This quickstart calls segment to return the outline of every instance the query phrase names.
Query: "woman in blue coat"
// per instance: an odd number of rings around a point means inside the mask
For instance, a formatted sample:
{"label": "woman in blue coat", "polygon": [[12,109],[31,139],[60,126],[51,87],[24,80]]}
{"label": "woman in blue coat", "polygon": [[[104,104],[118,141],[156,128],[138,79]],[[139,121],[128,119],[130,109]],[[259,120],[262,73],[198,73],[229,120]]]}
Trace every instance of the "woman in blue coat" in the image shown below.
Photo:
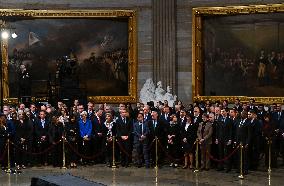
{"label": "woman in blue coat", "polygon": [[[88,112],[84,111],[80,114],[79,124],[80,140],[81,141],[80,145],[81,153],[85,156],[90,156],[91,152],[91,144],[92,126],[92,122],[87,117],[87,113]],[[88,163],[87,159],[83,158],[82,161],[83,164],[87,164]]]}

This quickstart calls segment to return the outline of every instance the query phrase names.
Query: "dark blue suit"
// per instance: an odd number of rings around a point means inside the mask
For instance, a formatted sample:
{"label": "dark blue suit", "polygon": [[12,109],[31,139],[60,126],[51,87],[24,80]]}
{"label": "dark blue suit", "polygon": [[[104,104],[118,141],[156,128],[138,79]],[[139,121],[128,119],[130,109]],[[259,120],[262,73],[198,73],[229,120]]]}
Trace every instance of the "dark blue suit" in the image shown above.
{"label": "dark blue suit", "polygon": [[[134,137],[134,146],[137,153],[137,162],[138,166],[141,166],[142,162],[141,156],[143,152],[143,154],[146,166],[147,167],[149,167],[150,166],[149,161],[149,151],[148,147],[149,143],[149,134],[150,132],[148,126],[146,122],[141,123],[139,122],[135,122],[134,125],[134,131],[133,129]],[[147,137],[143,140],[140,139],[142,135]]]}

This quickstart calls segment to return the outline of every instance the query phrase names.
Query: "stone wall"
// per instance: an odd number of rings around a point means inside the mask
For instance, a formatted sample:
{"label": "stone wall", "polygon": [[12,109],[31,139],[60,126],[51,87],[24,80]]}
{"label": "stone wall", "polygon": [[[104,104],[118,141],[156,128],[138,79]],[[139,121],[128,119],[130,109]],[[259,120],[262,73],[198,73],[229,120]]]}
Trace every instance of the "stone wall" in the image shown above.
{"label": "stone wall", "polygon": [[[0,8],[12,8],[35,9],[136,9],[138,13],[138,89],[138,93],[147,78],[154,77],[153,66],[153,3],[155,0],[79,0],[60,0],[56,1],[52,0],[0,0]],[[191,56],[192,48],[191,44],[192,38],[192,16],[191,11],[193,7],[210,6],[248,5],[251,4],[264,4],[281,3],[284,1],[278,0],[222,0],[218,1],[206,0],[176,0],[176,27],[175,52],[176,54],[175,63],[170,70],[175,72],[175,80],[173,80],[175,87],[173,89],[180,99],[187,103],[192,102],[192,79]]]}

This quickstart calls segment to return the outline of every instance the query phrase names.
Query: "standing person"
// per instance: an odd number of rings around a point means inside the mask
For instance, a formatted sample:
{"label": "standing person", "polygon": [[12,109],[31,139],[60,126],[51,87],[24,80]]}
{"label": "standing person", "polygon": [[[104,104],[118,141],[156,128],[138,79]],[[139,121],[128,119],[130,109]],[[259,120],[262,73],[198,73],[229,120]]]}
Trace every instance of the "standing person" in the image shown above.
{"label": "standing person", "polygon": [[197,131],[198,125],[193,124],[192,119],[193,118],[189,115],[187,115],[186,118],[186,123],[182,126],[181,131],[181,135],[183,148],[184,154],[184,163],[183,169],[188,168],[192,169],[194,168],[193,164],[194,156],[194,144],[196,140],[197,136]]}
{"label": "standing person", "polygon": [[[248,174],[248,149],[250,141],[250,135],[249,128],[250,122],[248,118],[248,114],[245,110],[241,112],[241,118],[236,121],[238,121],[234,138],[234,142],[237,146],[238,145],[242,144],[244,148],[243,153],[243,162],[242,170],[244,174]],[[240,154],[239,152],[237,156],[238,158],[238,162],[241,162],[240,161]],[[237,164],[238,169],[237,172],[241,171],[240,170],[240,165],[239,163]]]}
{"label": "standing person", "polygon": [[[81,153],[85,156],[90,156],[91,149],[91,143],[92,127],[92,123],[87,117],[87,113],[86,111],[82,111],[80,114],[79,124],[80,136],[80,145]],[[84,165],[88,164],[88,160],[84,158],[82,160],[82,164]]]}
{"label": "standing person", "polygon": [[62,139],[64,128],[63,123],[59,121],[59,118],[55,116],[54,115],[51,119],[51,123],[48,132],[49,138],[49,143],[53,145],[54,145],[52,152],[52,163],[54,167],[58,167],[62,166],[62,143],[57,143]]}
{"label": "standing person", "polygon": [[201,154],[201,170],[209,170],[210,168],[210,161],[207,151],[209,152],[211,151],[212,137],[212,132],[213,132],[212,128],[212,124],[214,121],[214,114],[209,114],[209,115],[205,113],[202,116],[203,122],[200,123],[198,129],[197,134],[200,146]]}
{"label": "standing person", "polygon": [[[216,127],[216,138],[215,142],[218,146],[218,155],[219,159],[222,159],[227,156],[231,152],[232,148],[232,124],[233,126],[232,118],[231,120],[228,116],[228,110],[224,109],[222,109],[221,112],[221,117],[220,117]],[[225,161],[226,168],[226,172],[229,172],[231,169],[231,160],[229,157],[229,159]],[[218,169],[219,171],[224,169],[223,163],[221,161],[218,166]]]}
{"label": "standing person", "polygon": [[21,98],[23,96],[31,96],[31,79],[30,74],[27,70],[25,65],[23,64],[21,65],[20,65],[19,82],[19,98]]}
{"label": "standing person", "polygon": [[168,140],[168,145],[169,155],[173,158],[171,161],[170,167],[176,168],[178,166],[178,162],[180,145],[180,124],[178,123],[178,119],[176,115],[174,113],[171,117],[171,119],[170,123],[168,127],[168,136],[167,134]]}
{"label": "standing person", "polygon": [[[45,111],[40,111],[39,116],[39,118],[36,118],[34,124],[37,147],[37,151],[40,152],[41,152],[47,149],[49,145],[48,134],[48,130],[50,126],[50,120],[47,119]],[[45,166],[48,164],[47,157],[47,153],[44,154],[40,156],[40,162],[38,163],[44,164]]]}
{"label": "standing person", "polygon": [[[3,158],[4,156],[6,146],[7,136],[8,135],[6,123],[6,119],[5,115],[2,115],[1,113],[0,118],[0,157]],[[0,168],[5,169],[6,163],[5,159],[0,159],[0,163],[2,167]]]}
{"label": "standing person", "polygon": [[[116,135],[116,124],[113,119],[113,117],[111,113],[106,113],[105,116],[105,121],[103,127],[103,135],[106,146],[102,147],[105,148],[105,152],[106,162],[108,167],[111,167],[113,162],[113,142],[114,138]],[[114,148],[116,149],[117,146],[115,144]]]}
{"label": "standing person", "polygon": [[16,150],[16,159],[17,169],[23,168],[24,169],[28,162],[28,160],[30,160],[25,152],[31,152],[32,137],[33,131],[33,125],[26,117],[25,113],[21,110],[19,110],[18,113],[18,120],[15,121],[15,127],[16,133],[15,138],[15,142],[18,147],[22,149],[20,150]]}
{"label": "standing person", "polygon": [[129,165],[129,159],[128,155],[130,155],[130,140],[132,129],[132,125],[131,121],[129,117],[127,117],[127,113],[126,109],[122,109],[120,115],[116,121],[117,126],[116,130],[117,130],[118,143],[119,141],[121,149],[121,166],[124,167],[128,167]]}
{"label": "standing person", "polygon": [[134,147],[137,153],[137,164],[138,168],[142,166],[142,155],[143,155],[145,163],[146,168],[148,168],[150,167],[149,156],[149,151],[148,147],[149,143],[149,132],[150,132],[147,124],[144,120],[143,114],[142,113],[138,113],[137,120],[138,121],[134,123],[134,131],[133,129],[134,137]]}
{"label": "standing person", "polygon": [[274,168],[276,167],[277,163],[276,145],[276,138],[277,138],[275,130],[276,126],[276,125],[275,121],[272,120],[270,114],[266,113],[263,117],[264,117],[262,128],[262,136],[263,136],[265,141],[264,141],[263,145],[264,143],[265,162],[265,165],[268,169],[269,155],[269,143],[267,142],[271,142],[271,161],[272,165],[270,165]]}
{"label": "standing person", "polygon": [[[152,111],[152,120],[148,121],[148,125],[150,132],[150,141],[153,141],[157,136],[158,142],[156,142],[162,146],[162,148],[166,149],[167,143],[167,129],[168,124],[164,122],[164,120],[159,118],[158,112],[156,111]],[[161,148],[159,148],[157,149],[158,155],[157,153],[158,159],[158,166],[161,166],[163,162],[164,158],[164,154],[162,153]],[[155,163],[156,159],[156,146],[155,148],[151,148],[151,157],[152,163],[156,164]],[[154,143],[156,143],[155,141]]]}
{"label": "standing person", "polygon": [[[102,116],[103,115],[103,111],[102,109],[98,109],[94,115],[93,118],[93,138],[93,145],[94,149],[93,151],[93,155],[99,154],[105,145],[104,142],[105,144],[104,135],[103,137],[104,120]],[[103,163],[104,159],[103,154],[97,157],[96,163]]]}
{"label": "standing person", "polygon": [[249,168],[252,170],[256,170],[258,166],[259,162],[260,152],[260,141],[262,133],[261,129],[261,125],[258,119],[257,120],[257,115],[255,110],[250,110],[248,113],[248,118],[250,122],[249,127],[250,134],[249,151],[249,163],[250,161]]}
{"label": "standing person", "polygon": [[88,120],[89,118],[92,122],[93,121],[95,113],[94,110],[94,104],[91,102],[90,101],[87,105],[87,106]]}
{"label": "standing person", "polygon": [[73,115],[71,115],[69,120],[70,121],[65,124],[65,133],[66,139],[70,146],[72,146],[72,149],[69,148],[68,153],[67,159],[68,157],[69,159],[71,169],[72,168],[76,168],[77,166],[77,157],[74,151],[72,150],[78,151],[78,143],[80,135],[79,130],[79,126],[77,122],[76,121],[76,117]]}
{"label": "standing person", "polygon": [[180,110],[179,122],[181,127],[185,125],[187,121],[186,116],[186,111],[183,109]]}

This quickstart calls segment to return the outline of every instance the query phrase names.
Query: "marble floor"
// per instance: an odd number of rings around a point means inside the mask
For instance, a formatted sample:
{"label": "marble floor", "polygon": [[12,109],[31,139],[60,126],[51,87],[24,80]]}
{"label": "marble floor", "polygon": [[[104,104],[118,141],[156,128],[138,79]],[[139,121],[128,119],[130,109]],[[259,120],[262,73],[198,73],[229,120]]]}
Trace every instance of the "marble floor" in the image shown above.
{"label": "marble floor", "polygon": [[188,186],[195,185],[201,186],[222,185],[246,185],[250,186],[265,185],[283,185],[284,177],[283,179],[284,172],[284,168],[272,170],[270,175],[265,171],[259,171],[251,172],[242,180],[238,179],[238,174],[234,171],[229,173],[214,171],[216,170],[204,171],[195,173],[190,170],[186,170],[179,168],[175,169],[168,167],[164,167],[160,169],[149,169],[132,167],[111,169],[103,165],[85,166],[81,166],[76,169],[63,169],[50,167],[34,167],[25,169],[21,174],[6,174],[3,170],[0,174],[0,186],[11,186],[16,185],[23,186],[30,185],[32,177],[35,177],[49,175],[58,175],[66,173],[76,176],[84,178],[88,180],[107,185],[159,185],[167,186],[168,185],[177,185],[179,186],[184,185]]}

